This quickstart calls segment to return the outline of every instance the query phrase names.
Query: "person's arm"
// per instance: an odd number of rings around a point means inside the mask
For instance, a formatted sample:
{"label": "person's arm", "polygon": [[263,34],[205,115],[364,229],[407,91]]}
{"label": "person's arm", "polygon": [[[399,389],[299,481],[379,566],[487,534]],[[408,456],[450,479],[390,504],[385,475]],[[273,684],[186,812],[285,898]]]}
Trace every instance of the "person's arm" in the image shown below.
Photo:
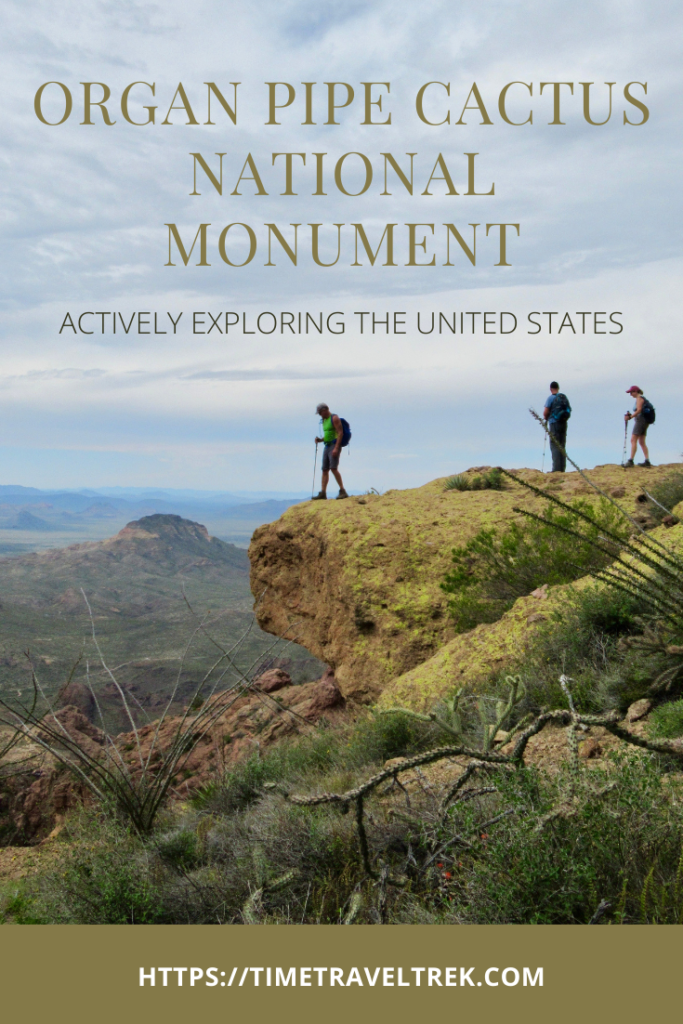
{"label": "person's arm", "polygon": [[332,453],[336,458],[340,453],[343,436],[343,428],[340,419],[337,415],[332,415],[332,425],[335,430],[336,436],[336,441]]}
{"label": "person's arm", "polygon": [[545,420],[548,420],[550,416],[551,411],[550,407],[546,404],[543,409],[543,416]]}
{"label": "person's arm", "polygon": [[628,420],[635,418],[642,410],[644,402],[644,396],[638,395],[636,398],[636,408],[635,412],[628,412],[625,418]]}

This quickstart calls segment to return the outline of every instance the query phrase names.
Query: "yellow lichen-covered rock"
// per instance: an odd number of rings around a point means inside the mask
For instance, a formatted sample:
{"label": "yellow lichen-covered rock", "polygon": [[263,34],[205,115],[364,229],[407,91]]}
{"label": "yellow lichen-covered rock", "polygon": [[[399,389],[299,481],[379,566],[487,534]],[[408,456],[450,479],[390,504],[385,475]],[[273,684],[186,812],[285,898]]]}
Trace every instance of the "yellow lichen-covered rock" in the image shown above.
{"label": "yellow lichen-covered rock", "polygon": [[[344,696],[363,701],[375,701],[391,681],[416,669],[452,641],[464,649],[483,638],[496,635],[496,625],[481,627],[468,636],[456,638],[447,609],[447,596],[439,587],[451,563],[451,549],[466,542],[484,526],[502,526],[517,516],[513,508],[541,509],[543,501],[508,481],[503,491],[446,491],[444,477],[419,488],[334,501],[301,503],[287,510],[277,522],[256,529],[249,551],[252,587],[258,624],[269,633],[294,639],[332,667]],[[608,493],[615,492],[618,500],[628,511],[644,518],[648,509],[636,497],[675,466],[626,470],[609,464],[590,471],[590,478]],[[577,472],[545,476],[534,470],[519,470],[519,475],[537,486],[545,486],[564,500],[597,496]]]}
{"label": "yellow lichen-covered rock", "polygon": [[[378,702],[380,707],[404,706],[420,711],[427,711],[440,699],[462,686],[474,690],[493,676],[508,669],[513,672],[522,660],[529,640],[533,638],[535,627],[544,622],[551,622],[561,615],[572,595],[588,586],[597,585],[592,577],[584,577],[571,584],[539,589],[532,595],[518,599],[510,610],[494,623],[481,625],[470,631],[457,636],[446,644],[432,657],[410,671],[390,681],[385,688]],[[666,544],[671,551],[679,553],[683,550],[683,523],[672,528],[660,527],[648,533],[650,539]],[[679,518],[683,512],[682,503],[676,508]]]}
{"label": "yellow lichen-covered rock", "polygon": [[523,656],[528,641],[537,626],[560,608],[568,587],[555,587],[548,591],[548,597],[540,612],[537,600],[532,597],[524,597],[517,600],[512,608],[496,622],[481,625],[470,631],[457,636],[446,644],[432,657],[410,671],[390,681],[378,701],[380,707],[404,706],[420,711],[427,711],[441,698],[462,686],[472,689],[487,681],[491,676],[507,669],[513,670]]}

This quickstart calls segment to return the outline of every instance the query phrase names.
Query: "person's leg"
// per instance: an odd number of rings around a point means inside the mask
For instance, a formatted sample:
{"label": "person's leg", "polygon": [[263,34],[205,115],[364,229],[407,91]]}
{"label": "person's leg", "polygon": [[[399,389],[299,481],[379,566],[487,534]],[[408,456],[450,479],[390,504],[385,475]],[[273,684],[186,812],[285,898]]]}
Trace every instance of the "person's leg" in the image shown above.
{"label": "person's leg", "polygon": [[339,486],[341,492],[346,493],[345,490],[340,472],[336,469],[333,469],[332,472]]}
{"label": "person's leg", "polygon": [[322,465],[321,490],[312,500],[320,499],[324,499],[327,497],[326,493],[329,480],[330,466],[330,449],[326,444],[323,450]]}
{"label": "person's leg", "polygon": [[557,438],[558,444],[562,446],[560,453],[560,457],[558,461],[559,465],[559,471],[564,473],[566,470],[566,448],[567,422],[559,425],[557,432]]}
{"label": "person's leg", "polygon": [[549,427],[550,443],[550,448],[552,459],[552,468],[551,472],[563,472],[562,462],[563,458],[562,453],[557,445],[556,441],[558,432],[557,430],[558,424],[551,423]]}
{"label": "person's leg", "polygon": [[633,461],[635,457],[637,448],[638,440],[638,435],[632,433],[631,440],[631,449],[630,460]]}
{"label": "person's leg", "polygon": [[649,453],[648,448],[646,442],[646,435],[640,435],[638,438],[645,460],[649,462]]}

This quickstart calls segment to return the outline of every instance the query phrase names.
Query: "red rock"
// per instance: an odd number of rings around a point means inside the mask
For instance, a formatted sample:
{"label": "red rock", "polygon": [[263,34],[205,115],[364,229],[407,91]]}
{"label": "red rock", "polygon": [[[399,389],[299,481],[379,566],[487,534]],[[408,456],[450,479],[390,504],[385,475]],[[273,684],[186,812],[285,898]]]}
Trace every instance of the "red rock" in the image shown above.
{"label": "red rock", "polygon": [[254,680],[254,685],[264,692],[269,693],[292,685],[292,680],[290,675],[285,671],[279,668],[274,668],[266,672]]}
{"label": "red rock", "polygon": [[323,676],[315,685],[309,703],[303,715],[308,721],[316,721],[325,711],[344,704],[344,698],[337,684],[332,670],[328,669]]}
{"label": "red rock", "polygon": [[[60,724],[72,740],[80,745],[91,756],[98,756],[105,742],[105,733],[90,721],[77,706],[68,705],[58,710],[54,717],[58,719],[59,725],[51,715],[46,715],[43,720],[51,730],[61,734]],[[46,741],[52,744],[55,740],[39,729],[42,736]]]}
{"label": "red rock", "polygon": [[75,707],[93,724],[97,713],[95,700],[91,691],[84,683],[77,681],[72,681],[61,688],[57,695],[56,701],[57,707],[62,708],[70,705]]}

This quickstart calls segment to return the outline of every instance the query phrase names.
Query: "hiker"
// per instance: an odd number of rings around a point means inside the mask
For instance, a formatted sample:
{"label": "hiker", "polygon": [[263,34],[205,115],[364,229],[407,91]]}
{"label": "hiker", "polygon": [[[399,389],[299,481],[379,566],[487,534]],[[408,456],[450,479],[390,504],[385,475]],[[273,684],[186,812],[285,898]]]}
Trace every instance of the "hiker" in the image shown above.
{"label": "hiker", "polygon": [[627,412],[624,418],[626,423],[633,419],[633,426],[631,438],[631,452],[629,460],[624,464],[625,468],[633,468],[638,443],[640,444],[645,460],[637,465],[648,468],[652,467],[645,438],[647,433],[648,426],[654,423],[655,417],[654,407],[644,396],[641,388],[633,385],[625,392],[635,398],[634,413]]}
{"label": "hiker", "polygon": [[323,500],[327,498],[327,489],[330,471],[331,471],[339,485],[338,499],[348,498],[338,467],[344,436],[344,429],[341,419],[335,414],[331,414],[329,407],[325,404],[318,404],[316,412],[322,419],[323,434],[322,438],[316,436],[315,443],[324,443],[322,463],[321,491],[311,499],[314,500]]}
{"label": "hiker", "polygon": [[548,422],[548,429],[550,437],[550,446],[552,458],[552,472],[566,472],[566,456],[565,452],[566,446],[567,423],[571,413],[571,407],[567,398],[563,393],[559,392],[559,383],[553,380],[550,384],[550,395],[546,401],[543,412],[544,419]]}

